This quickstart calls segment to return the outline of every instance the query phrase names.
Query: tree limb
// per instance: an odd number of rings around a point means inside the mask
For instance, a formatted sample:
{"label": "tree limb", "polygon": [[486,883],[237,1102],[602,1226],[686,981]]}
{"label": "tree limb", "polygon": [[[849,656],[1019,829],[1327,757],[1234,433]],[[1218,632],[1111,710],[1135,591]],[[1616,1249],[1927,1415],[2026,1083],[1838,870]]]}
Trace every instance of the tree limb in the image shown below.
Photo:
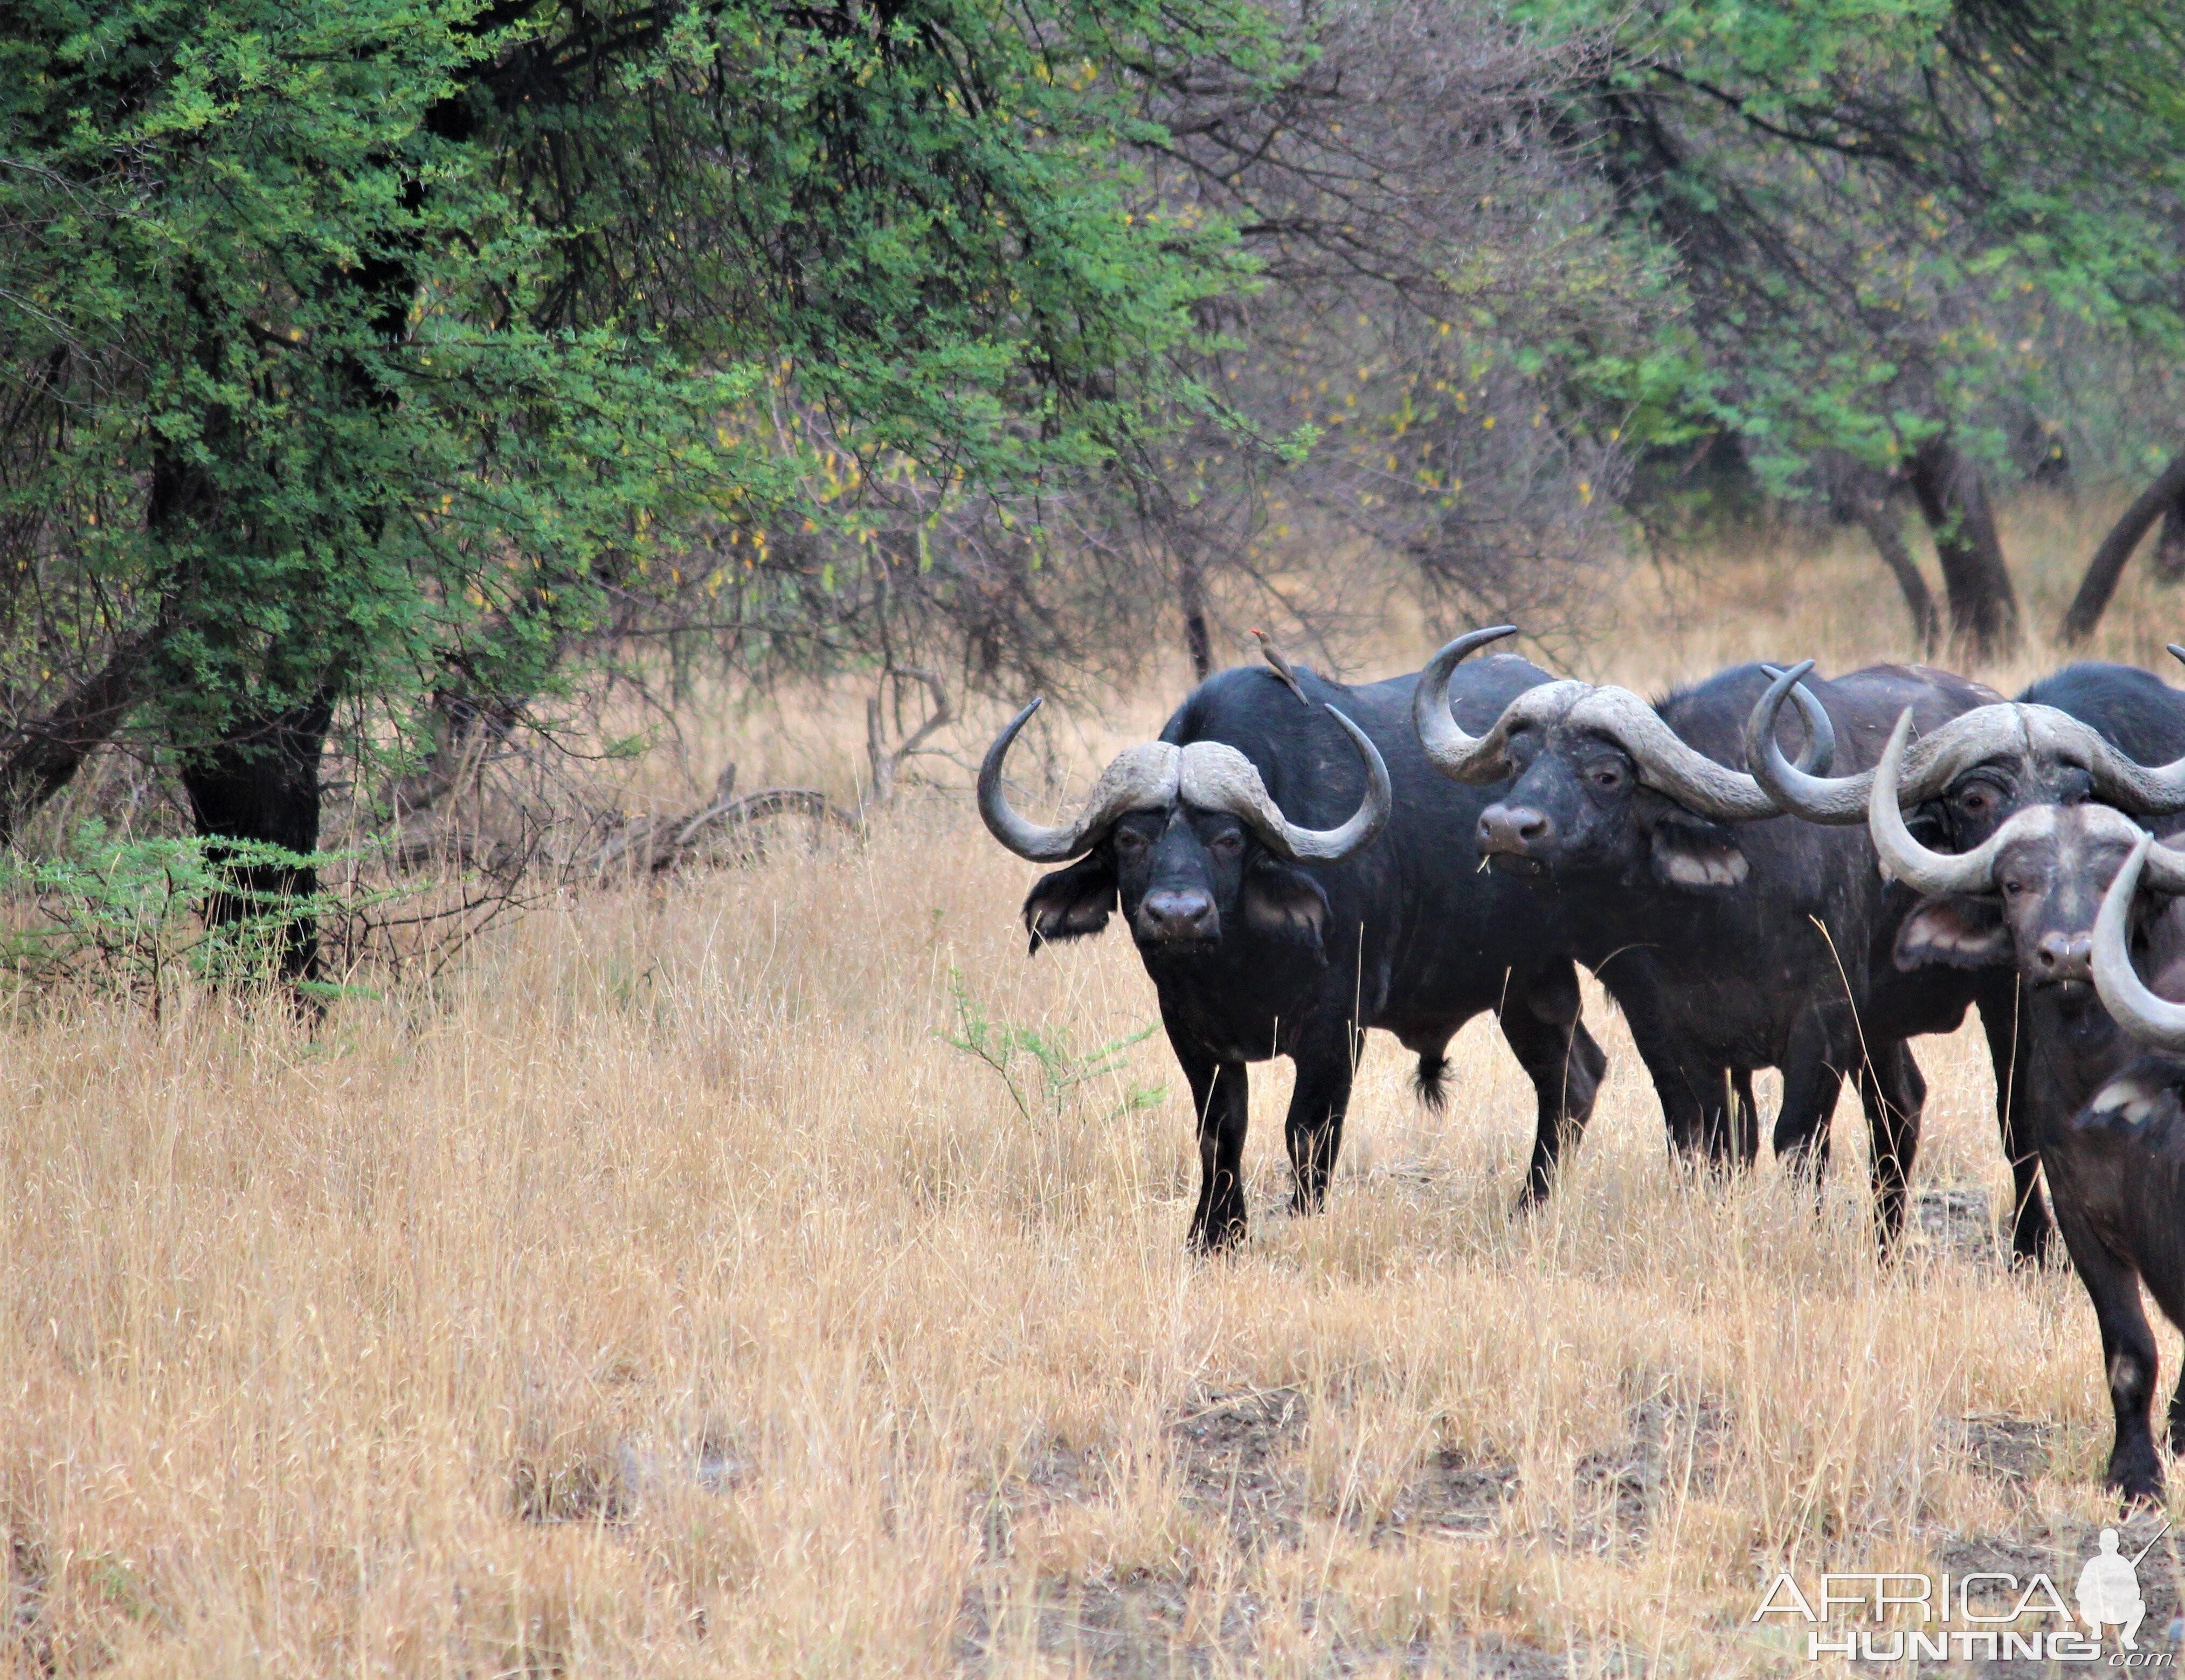
{"label": "tree limb", "polygon": [[0,847],[10,844],[20,825],[68,784],[91,751],[104,742],[146,694],[152,638],[146,634],[117,646],[104,666],[77,684],[43,720],[19,728],[16,744],[0,766]]}
{"label": "tree limb", "polygon": [[2185,495],[2185,451],[2175,456],[2157,478],[2126,510],[2098,545],[2061,624],[2058,639],[2065,645],[2079,645],[2092,634],[2107,606],[2129,558],[2155,520]]}

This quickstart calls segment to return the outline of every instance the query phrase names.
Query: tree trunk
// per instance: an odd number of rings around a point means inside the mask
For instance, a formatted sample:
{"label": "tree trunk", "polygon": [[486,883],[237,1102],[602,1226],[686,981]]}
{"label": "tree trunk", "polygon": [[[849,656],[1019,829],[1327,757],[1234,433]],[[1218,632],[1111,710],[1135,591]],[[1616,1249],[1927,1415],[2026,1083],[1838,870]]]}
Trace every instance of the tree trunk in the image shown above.
{"label": "tree trunk", "polygon": [[142,636],[120,645],[102,668],[79,684],[46,718],[20,730],[20,743],[0,764],[0,848],[11,843],[19,826],[68,784],[91,751],[106,740],[147,691],[146,669],[152,639]]}
{"label": "tree trunk", "polygon": [[2185,582],[2185,496],[2171,504],[2164,514],[2150,561],[2154,575],[2164,583]]}
{"label": "tree trunk", "polygon": [[1195,552],[1187,550],[1179,551],[1178,578],[1179,599],[1182,611],[1185,639],[1196,679],[1203,682],[1213,671],[1211,644],[1205,609],[1203,575]]}
{"label": "tree trunk", "polygon": [[[181,777],[212,862],[224,866],[227,883],[205,909],[208,922],[216,929],[278,912],[282,904],[309,897],[318,890],[317,872],[309,866],[230,861],[232,855],[220,841],[262,841],[305,856],[317,851],[321,821],[319,763],[332,714],[332,693],[323,689],[308,703],[241,724],[217,743],[184,755]],[[307,910],[293,913],[280,931],[279,973],[291,981],[313,979],[318,969],[319,936],[316,917]]]}
{"label": "tree trunk", "polygon": [[1980,657],[1992,656],[2014,650],[2020,636],[2019,610],[1983,477],[1977,464],[1958,450],[1943,435],[1923,443],[1906,463],[1906,477],[1934,538],[1945,584],[1953,635]]}
{"label": "tree trunk", "polygon": [[2131,555],[2157,518],[2177,508],[2185,495],[2185,453],[2180,453],[2112,527],[2096,550],[2062,623],[2059,639],[2067,645],[2084,641],[2098,624]]}
{"label": "tree trunk", "polygon": [[1897,582],[1905,602],[1918,648],[1923,658],[1933,658],[1940,645],[1942,628],[1938,609],[1896,522],[1883,503],[1861,499],[1853,511],[1853,518],[1868,534],[1883,563]]}

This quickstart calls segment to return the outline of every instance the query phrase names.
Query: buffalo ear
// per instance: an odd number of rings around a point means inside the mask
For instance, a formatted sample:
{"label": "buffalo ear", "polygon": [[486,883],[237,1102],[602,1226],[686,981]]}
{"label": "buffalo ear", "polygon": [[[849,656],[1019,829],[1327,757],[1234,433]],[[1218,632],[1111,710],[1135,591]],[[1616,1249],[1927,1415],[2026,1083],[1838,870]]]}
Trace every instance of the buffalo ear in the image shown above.
{"label": "buffalo ear", "polygon": [[1928,963],[1974,969],[2009,962],[2014,946],[1998,904],[1986,899],[1954,896],[1923,899],[1899,928],[1894,944],[1894,962],[1899,969],[1908,971]]}
{"label": "buffalo ear", "polygon": [[1750,865],[1731,830],[1718,825],[1669,820],[1653,828],[1651,844],[1653,868],[1658,879],[1671,885],[1694,890],[1718,890],[1735,887],[1746,879]]}
{"label": "buffalo ear", "polygon": [[1242,890],[1242,910],[1246,924],[1260,933],[1305,946],[1323,957],[1322,936],[1330,906],[1322,885],[1307,873],[1262,854],[1248,868]]}
{"label": "buffalo ear", "polygon": [[1023,904],[1022,917],[1030,936],[1029,952],[1035,955],[1043,944],[1097,935],[1104,929],[1117,904],[1117,879],[1112,858],[1104,846],[1068,868],[1046,875],[1037,880]]}

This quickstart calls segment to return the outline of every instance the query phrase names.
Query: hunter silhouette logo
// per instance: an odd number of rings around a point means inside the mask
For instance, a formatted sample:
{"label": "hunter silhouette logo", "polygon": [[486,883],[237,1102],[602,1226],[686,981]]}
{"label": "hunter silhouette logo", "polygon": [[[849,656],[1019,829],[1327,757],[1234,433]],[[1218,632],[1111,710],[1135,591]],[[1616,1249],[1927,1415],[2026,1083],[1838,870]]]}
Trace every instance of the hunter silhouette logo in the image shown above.
{"label": "hunter silhouette logo", "polygon": [[2170,1525],[2166,1520],[2162,1528],[2129,1560],[2119,1555],[2119,1538],[2115,1529],[2105,1527],[2099,1533],[2097,1554],[2086,1563],[2078,1579],[2076,1595],[2081,1617],[2098,1641],[2106,1625],[2117,1627],[2119,1644],[2124,1651],[2137,1651],[2135,1636],[2146,1610],[2137,1578],[2137,1567]]}
{"label": "hunter silhouette logo", "polygon": [[2137,1570],[2171,1525],[2166,1522],[2132,1555],[2122,1554],[2115,1528],[2100,1530],[2095,1553],[2082,1567],[2076,1583],[2076,1616],[2049,1576],[1986,1571],[1930,1576],[1909,1571],[1830,1572],[1819,1577],[1819,1593],[1810,1596],[1787,1571],[1774,1577],[1750,1621],[1785,1616],[1808,1624],[1805,1643],[1809,1660],[1831,1655],[1854,1662],[2024,1660],[2088,1663],[2103,1660],[2104,1631],[2115,1630],[2118,1649],[2107,1658],[2111,1666],[2169,1668],[2174,1659],[2169,1652],[2142,1652],[2136,1638],[2147,1610]]}

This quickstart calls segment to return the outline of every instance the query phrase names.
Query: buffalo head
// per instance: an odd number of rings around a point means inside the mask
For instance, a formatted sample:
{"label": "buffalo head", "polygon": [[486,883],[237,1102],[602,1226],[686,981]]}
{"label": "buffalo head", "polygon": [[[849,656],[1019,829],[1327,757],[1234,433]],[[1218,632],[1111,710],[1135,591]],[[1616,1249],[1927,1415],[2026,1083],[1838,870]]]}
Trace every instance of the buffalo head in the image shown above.
{"label": "buffalo head", "polygon": [[[1753,779],[1712,760],[1679,737],[1651,704],[1626,689],[1567,680],[1541,684],[1516,696],[1486,734],[1472,737],[1456,722],[1446,693],[1454,667],[1472,650],[1513,631],[1505,627],[1472,633],[1446,645],[1422,673],[1413,695],[1414,723],[1424,751],[1443,773],[1473,784],[1515,778],[1509,791],[1480,814],[1476,838],[1482,855],[1497,869],[1530,878],[1580,875],[1628,879],[1647,871],[1666,885],[1701,890],[1735,887],[1749,870],[1732,826],[1780,814]],[[1819,704],[1802,684],[1795,689],[1808,733],[1808,763],[1825,764],[1833,747],[1833,730]]]}
{"label": "buffalo head", "polygon": [[[2000,701],[1960,712],[1908,747],[1897,786],[1904,809],[1927,807],[1956,849],[1975,847],[1993,834],[2013,812],[2043,805],[2071,806],[2094,800],[2134,816],[2166,814],[2185,810],[2185,759],[2166,766],[2143,766],[2123,754],[2087,723],[2049,706]],[[1867,821],[1877,768],[1841,778],[1818,775],[1785,761],[1774,740],[1776,715],[1792,683],[1811,667],[1810,660],[1780,676],[1754,709],[1746,726],[1746,749],[1754,777],[1783,811],[1816,823],[1848,825]]]}
{"label": "buffalo head", "polygon": [[[1970,968],[2015,963],[2026,982],[2075,1004],[2091,1001],[2093,935],[2103,898],[2146,835],[2129,817],[2107,805],[2088,802],[2031,805],[2012,813],[1973,850],[1959,853],[1933,852],[1914,836],[1900,809],[1911,717],[1908,710],[1899,720],[1875,771],[1869,796],[1869,826],[1883,872],[1923,896],[1897,935],[1895,961],[1904,969],[1931,963]],[[2151,881],[2168,892],[2185,891],[2185,857],[2162,849],[2146,866]]]}
{"label": "buffalo head", "polygon": [[1039,879],[1023,907],[1031,945],[1098,934],[1119,903],[1143,953],[1160,959],[1210,952],[1236,924],[1322,956],[1321,939],[1328,911],[1325,890],[1299,863],[1338,862],[1372,841],[1394,810],[1386,764],[1367,736],[1340,711],[1327,710],[1357,747],[1366,770],[1366,788],[1360,808],[1338,829],[1316,831],[1291,823],[1270,795],[1256,767],[1236,748],[1220,742],[1150,742],[1127,749],[1107,766],[1076,819],[1051,827],[1031,823],[1012,810],[1003,788],[1003,765],[1012,742],[1042,701],[1035,699],[1001,732],[985,756],[977,783],[981,814],[994,837],[1016,854],[1036,862],[1081,861]]}

